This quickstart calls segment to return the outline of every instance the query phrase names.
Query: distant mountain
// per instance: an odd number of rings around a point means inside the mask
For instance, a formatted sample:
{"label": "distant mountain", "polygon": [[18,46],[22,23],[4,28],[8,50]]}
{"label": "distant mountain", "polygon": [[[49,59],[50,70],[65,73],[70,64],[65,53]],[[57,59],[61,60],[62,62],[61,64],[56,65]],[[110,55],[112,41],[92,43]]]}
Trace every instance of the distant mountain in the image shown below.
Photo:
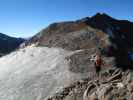
{"label": "distant mountain", "polygon": [[25,41],[24,39],[20,38],[11,37],[4,34],[0,33],[0,56],[4,55],[11,52],[12,51],[18,48],[21,43]]}

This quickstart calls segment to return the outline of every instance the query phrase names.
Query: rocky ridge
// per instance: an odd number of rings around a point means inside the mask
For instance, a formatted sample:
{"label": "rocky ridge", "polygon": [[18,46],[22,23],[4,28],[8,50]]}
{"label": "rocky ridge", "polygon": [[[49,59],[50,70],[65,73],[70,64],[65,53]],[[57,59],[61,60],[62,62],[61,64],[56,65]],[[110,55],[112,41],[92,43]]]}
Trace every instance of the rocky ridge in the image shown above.
{"label": "rocky ridge", "polygon": [[85,79],[78,81],[74,83],[68,87],[66,87],[60,92],[56,94],[55,95],[55,96],[50,97],[46,100],[132,100],[133,98],[133,77],[132,79],[133,72],[129,70],[125,71],[122,70],[118,68],[112,67],[114,68],[112,68],[105,70],[101,73],[101,77],[95,77],[95,78],[90,80],[90,78]]}

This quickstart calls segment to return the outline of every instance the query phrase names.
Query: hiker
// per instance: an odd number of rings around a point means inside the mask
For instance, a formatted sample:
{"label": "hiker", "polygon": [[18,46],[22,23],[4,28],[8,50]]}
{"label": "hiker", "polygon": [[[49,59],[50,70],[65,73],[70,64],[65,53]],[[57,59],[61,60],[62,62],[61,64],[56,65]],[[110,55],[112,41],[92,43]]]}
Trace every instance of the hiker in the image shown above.
{"label": "hiker", "polygon": [[101,70],[101,66],[103,63],[102,64],[102,59],[100,54],[97,54],[95,55],[94,64],[97,75],[98,73],[98,76]]}
{"label": "hiker", "polygon": [[100,53],[99,52],[95,54],[90,56],[90,61],[95,63],[94,64],[94,66],[97,74],[98,76],[101,70],[101,65],[105,64],[104,63]]}

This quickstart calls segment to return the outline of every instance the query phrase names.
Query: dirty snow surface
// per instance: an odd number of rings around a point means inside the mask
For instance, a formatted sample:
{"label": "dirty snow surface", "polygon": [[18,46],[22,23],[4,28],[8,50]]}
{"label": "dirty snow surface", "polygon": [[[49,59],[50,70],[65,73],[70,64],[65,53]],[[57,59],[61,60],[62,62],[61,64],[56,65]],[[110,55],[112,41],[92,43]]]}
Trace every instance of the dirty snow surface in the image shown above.
{"label": "dirty snow surface", "polygon": [[85,75],[81,74],[74,73],[68,70],[69,63],[70,62],[64,58],[66,57],[72,53],[73,52],[62,50],[64,49],[57,48],[37,47],[27,47],[23,49],[21,49],[1,58],[0,59],[0,100],[44,100],[49,96],[55,93],[64,87],[81,78],[85,77]]}

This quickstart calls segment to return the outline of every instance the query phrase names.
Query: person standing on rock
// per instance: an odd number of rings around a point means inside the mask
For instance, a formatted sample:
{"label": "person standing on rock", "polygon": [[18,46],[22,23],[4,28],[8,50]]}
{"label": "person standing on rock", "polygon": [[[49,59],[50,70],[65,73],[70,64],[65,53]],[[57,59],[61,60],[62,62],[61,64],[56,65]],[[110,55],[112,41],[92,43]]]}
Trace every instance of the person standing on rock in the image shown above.
{"label": "person standing on rock", "polygon": [[101,66],[103,62],[102,61],[101,55],[98,53],[95,55],[94,63],[95,69],[98,76],[101,70]]}

